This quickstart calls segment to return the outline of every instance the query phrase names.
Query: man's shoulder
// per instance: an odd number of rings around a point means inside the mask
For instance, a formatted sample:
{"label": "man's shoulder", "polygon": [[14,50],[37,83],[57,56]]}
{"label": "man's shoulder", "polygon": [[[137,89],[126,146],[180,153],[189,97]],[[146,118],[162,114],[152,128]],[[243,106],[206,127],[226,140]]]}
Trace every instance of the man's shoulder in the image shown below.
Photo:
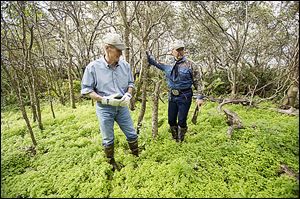
{"label": "man's shoulder", "polygon": [[193,68],[195,65],[195,63],[191,60],[192,59],[186,58],[184,62],[185,65],[189,68]]}
{"label": "man's shoulder", "polygon": [[190,64],[194,64],[194,61],[192,59],[188,58],[186,58],[186,63]]}
{"label": "man's shoulder", "polygon": [[126,60],[122,59],[120,59],[118,63],[120,65],[126,67],[130,67],[130,65]]}
{"label": "man's shoulder", "polygon": [[105,64],[105,61],[101,58],[94,60],[90,62],[87,66],[87,68],[92,68],[96,66],[105,66],[106,62]]}
{"label": "man's shoulder", "polygon": [[187,58],[187,62],[188,64],[191,68],[195,68],[197,69],[202,66],[197,62],[196,62],[193,60],[189,58]]}

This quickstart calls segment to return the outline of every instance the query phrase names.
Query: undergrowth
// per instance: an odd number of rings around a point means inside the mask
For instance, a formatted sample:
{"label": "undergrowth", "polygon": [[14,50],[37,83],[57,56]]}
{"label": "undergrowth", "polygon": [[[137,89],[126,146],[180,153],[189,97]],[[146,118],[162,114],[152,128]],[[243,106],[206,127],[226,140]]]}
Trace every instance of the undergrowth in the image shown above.
{"label": "undergrowth", "polygon": [[[195,103],[191,107],[188,118],[188,130],[184,142],[177,143],[171,139],[171,135],[168,130],[167,109],[167,103],[159,103],[159,129],[157,138],[152,138],[152,118],[151,103],[147,103],[147,109],[139,136],[140,157],[136,158],[131,154],[125,136],[115,123],[115,160],[124,166],[120,171],[112,172],[111,167],[106,161],[101,143],[101,136],[95,110],[89,100],[82,102],[74,109],[56,104],[55,109],[56,118],[53,120],[49,105],[44,104],[42,111],[43,123],[45,130],[39,131],[37,124],[33,123],[33,128],[38,144],[35,155],[29,154],[26,149],[31,145],[31,140],[25,123],[20,112],[6,110],[1,112],[1,197],[43,197],[47,198],[76,197],[101,197],[105,198],[118,197],[163,197],[192,197],[196,198],[213,197],[240,197],[244,198],[271,197],[294,198],[299,197],[299,181],[295,178],[280,172],[280,165],[285,164],[299,176],[299,116],[290,116],[281,114],[269,109],[273,104],[265,103],[259,108],[251,108],[240,105],[228,105],[223,106],[239,114],[245,129],[234,129],[232,139],[228,138],[226,133],[228,128],[225,115],[217,112],[217,103],[209,102],[202,108],[197,121],[197,125],[192,124],[191,120]],[[130,113],[136,125],[141,104],[137,104],[137,109]]]}

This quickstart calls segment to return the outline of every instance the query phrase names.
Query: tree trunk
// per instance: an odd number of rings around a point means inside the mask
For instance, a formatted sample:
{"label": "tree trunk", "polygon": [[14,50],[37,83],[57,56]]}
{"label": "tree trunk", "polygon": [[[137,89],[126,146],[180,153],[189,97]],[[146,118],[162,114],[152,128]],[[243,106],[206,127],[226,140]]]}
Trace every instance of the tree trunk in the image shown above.
{"label": "tree trunk", "polygon": [[59,99],[62,105],[65,106],[65,103],[64,94],[61,90],[61,88],[59,85],[58,87]]}
{"label": "tree trunk", "polygon": [[34,103],[37,116],[38,125],[40,130],[44,130],[42,122],[41,113],[39,98],[37,93],[35,85],[37,83],[35,83],[36,81],[35,76],[32,65],[30,65],[30,68],[32,80],[32,88],[34,100]]}
{"label": "tree trunk", "polygon": [[31,85],[30,81],[29,84],[28,91],[30,99],[30,104],[32,112],[32,116],[33,122],[36,122],[37,118],[37,116],[34,100],[33,93],[30,85]]}
{"label": "tree trunk", "polygon": [[293,73],[292,80],[292,84],[289,88],[287,92],[287,96],[286,97],[283,101],[283,105],[293,107],[295,107],[295,103],[299,92],[299,67],[298,69],[299,63],[299,43],[297,43],[297,45],[295,49],[295,52],[292,58],[292,60],[290,64],[291,70],[292,75]]}
{"label": "tree trunk", "polygon": [[[148,74],[148,70],[149,68],[147,67],[148,63],[145,57],[144,56],[143,61],[142,84],[142,100],[141,109],[139,114],[137,128],[137,132],[139,132],[139,128],[141,127],[141,123],[143,119],[145,113],[146,107],[147,87],[148,85],[147,80]],[[143,49],[144,47],[143,51],[144,53],[147,48],[148,50],[148,38],[146,38],[146,40],[144,42]]]}
{"label": "tree trunk", "polygon": [[[131,66],[134,79],[135,84],[136,84],[136,80],[135,75],[136,67],[134,63],[134,59],[133,50],[132,48],[130,49],[132,56],[130,60],[130,66]],[[135,92],[136,94],[136,89],[133,89],[132,98],[131,98],[129,107],[131,111],[134,111],[135,109],[135,101],[136,97]],[[130,40],[133,41],[133,40],[134,39]],[[133,47],[133,44],[132,45]]]}
{"label": "tree trunk", "polygon": [[31,33],[30,44],[28,51],[28,61],[27,61],[30,67],[30,73],[32,81],[31,87],[32,85],[32,91],[34,99],[34,103],[36,111],[37,116],[38,124],[40,130],[43,130],[43,126],[42,122],[41,113],[40,104],[37,90],[36,85],[36,77],[33,66],[32,66],[31,51],[33,43],[34,38],[33,31],[33,27],[31,27],[30,30]]}
{"label": "tree trunk", "polygon": [[154,139],[157,136],[158,132],[158,110],[159,100],[159,96],[160,90],[161,80],[157,82],[155,86],[155,92],[154,90],[152,101],[153,101],[152,114],[152,135]]}
{"label": "tree trunk", "polygon": [[284,106],[293,107],[295,106],[296,98],[297,98],[299,89],[297,84],[295,83],[293,84],[289,87],[289,88],[287,92],[287,95],[283,102],[283,104]]}
{"label": "tree trunk", "polygon": [[[37,145],[37,143],[31,126],[26,111],[24,104],[24,102],[21,93],[20,85],[18,81],[18,77],[17,77],[13,79],[10,74],[8,70],[4,64],[2,64],[2,58],[1,61],[1,66],[3,66],[4,70],[7,74],[11,83],[12,83],[11,86],[12,86],[14,91],[17,96],[19,106],[22,113],[23,119],[25,120],[27,127],[28,131],[29,131],[33,146],[36,147]],[[15,71],[17,72],[16,69]]]}
{"label": "tree trunk", "polygon": [[[145,64],[144,66],[142,62],[141,67],[139,73],[138,80],[136,86],[135,95],[133,101],[134,99],[134,103],[137,101],[140,95],[140,90],[143,83],[142,74],[143,76],[143,70],[144,70],[143,68],[147,66]],[[142,61],[142,56],[140,51],[140,58]]]}
{"label": "tree trunk", "polygon": [[234,100],[236,98],[237,92],[237,71],[238,63],[235,63],[234,66],[233,70],[232,68],[232,72],[231,87],[231,96]]}
{"label": "tree trunk", "polygon": [[38,146],[37,145],[37,144],[33,131],[28,118],[25,107],[23,101],[23,100],[20,93],[21,93],[20,89],[19,87],[18,92],[19,106],[22,113],[23,118],[25,121],[30,134],[31,139],[34,147]]}
{"label": "tree trunk", "polygon": [[[129,43],[130,27],[131,25],[127,18],[127,3],[126,1],[122,2],[123,1],[117,1],[117,3],[118,9],[122,17],[124,26],[125,28],[124,33],[125,31],[124,38],[125,42],[125,46],[129,47]],[[130,51],[128,50],[131,50],[127,48],[126,50],[125,48],[125,59],[127,62],[131,62],[129,60],[129,55]]]}
{"label": "tree trunk", "polygon": [[[46,70],[47,75],[46,78],[46,83],[47,87],[48,97],[50,104],[50,106],[53,118],[55,119],[55,114],[54,110],[53,105],[52,95],[50,91],[50,87],[53,87],[52,86],[51,79],[50,77],[48,68],[47,68],[45,59],[44,58],[44,62]],[[49,78],[50,80],[50,86],[49,85]]]}
{"label": "tree trunk", "polygon": [[65,20],[65,51],[67,59],[68,71],[67,69],[68,73],[69,87],[69,91],[71,107],[74,109],[76,108],[75,103],[74,91],[73,86],[72,68],[72,58],[70,54],[70,47],[68,35],[69,35],[68,27],[66,23],[66,17]]}
{"label": "tree trunk", "polygon": [[[128,47],[129,47],[129,43],[130,29],[131,24],[128,20],[127,13],[127,5],[126,1],[122,2],[123,1],[118,1],[117,3],[118,9],[122,17],[124,26],[124,30],[125,34],[124,33],[125,46]],[[130,65],[133,70],[133,66],[134,67],[130,59],[130,48],[126,48],[125,51],[125,59],[129,64],[129,62],[131,63]],[[131,100],[130,101],[129,107],[131,111],[135,110],[135,90],[133,90],[132,96],[133,96]],[[134,70],[131,71],[134,72]]]}
{"label": "tree trunk", "polygon": [[[40,108],[38,95],[36,89],[36,81],[33,67],[32,65],[31,52],[33,45],[34,36],[33,31],[34,25],[28,25],[26,16],[25,15],[21,15],[22,19],[22,27],[23,39],[22,43],[23,49],[25,68],[26,70],[28,65],[29,67],[30,74],[28,78],[30,79],[29,83],[31,84],[28,86],[32,88],[28,89],[32,91],[33,107],[34,105],[33,111],[34,115],[36,112],[36,117],[38,121],[38,125],[41,130],[43,130],[43,127],[41,117],[41,112]],[[30,36],[29,47],[27,44],[26,34],[27,36],[26,28],[26,24],[30,32]],[[24,3],[20,3],[20,6],[23,14],[25,12],[25,8],[26,4]]]}
{"label": "tree trunk", "polygon": [[[129,40],[130,30],[129,28],[130,24],[127,20],[127,8],[126,1],[124,1],[125,7],[125,18],[126,20],[123,22],[128,24],[126,25],[125,26],[125,44],[128,48],[129,46]],[[130,57],[130,50],[131,49],[127,48],[125,50],[125,58],[127,62],[131,62],[128,60],[130,59],[129,55]]]}
{"label": "tree trunk", "polygon": [[68,60],[69,60],[68,63],[68,74],[69,86],[70,98],[71,106],[74,110],[76,108],[75,101],[74,91],[73,84],[73,79],[71,69],[71,58],[69,55]]}

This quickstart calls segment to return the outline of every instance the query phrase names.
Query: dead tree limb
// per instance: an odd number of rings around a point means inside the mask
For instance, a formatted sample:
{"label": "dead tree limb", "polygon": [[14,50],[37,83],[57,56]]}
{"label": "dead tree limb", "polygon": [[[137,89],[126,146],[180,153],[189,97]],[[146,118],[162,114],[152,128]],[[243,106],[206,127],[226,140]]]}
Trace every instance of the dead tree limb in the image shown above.
{"label": "dead tree limb", "polygon": [[[227,134],[229,138],[231,138],[233,134],[233,132],[235,128],[239,129],[243,129],[244,127],[241,121],[241,120],[237,114],[237,113],[234,112],[227,109],[223,109],[224,112],[227,117],[227,123],[229,126],[228,131],[227,129]],[[222,106],[229,103],[238,104],[240,103],[245,106],[246,105],[250,105],[250,101],[245,99],[224,99],[223,102],[218,105],[217,109],[220,114],[222,110]]]}
{"label": "dead tree limb", "polygon": [[295,116],[298,115],[299,115],[299,109],[293,108],[295,107],[290,107],[290,108],[286,110],[284,109],[269,108],[272,110],[274,110],[281,113]]}
{"label": "dead tree limb", "polygon": [[211,101],[214,102],[222,103],[223,101],[223,99],[211,97],[210,97],[205,98]]}
{"label": "dead tree limb", "polygon": [[282,174],[284,173],[291,177],[292,177],[298,180],[299,182],[299,175],[297,175],[294,171],[289,168],[288,167],[287,165],[283,164],[281,166],[280,164],[280,169],[279,173]]}
{"label": "dead tree limb", "polygon": [[241,121],[241,120],[238,115],[234,112],[227,109],[225,109],[223,110],[227,117],[227,124],[230,125],[230,126],[227,131],[227,134],[229,138],[231,138],[233,133],[233,131],[235,128],[239,129],[243,129],[244,127]]}
{"label": "dead tree limb", "polygon": [[246,99],[224,99],[223,102],[218,105],[217,109],[220,114],[221,112],[221,110],[222,106],[229,103],[238,104],[240,103],[245,106],[248,105],[250,105],[250,101]]}

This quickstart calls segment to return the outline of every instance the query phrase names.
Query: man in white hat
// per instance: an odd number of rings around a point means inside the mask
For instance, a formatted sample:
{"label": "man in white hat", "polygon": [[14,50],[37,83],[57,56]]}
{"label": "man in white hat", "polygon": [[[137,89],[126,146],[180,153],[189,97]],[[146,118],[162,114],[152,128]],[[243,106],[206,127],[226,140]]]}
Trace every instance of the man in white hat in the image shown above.
{"label": "man in white hat", "polygon": [[120,56],[122,55],[122,50],[127,49],[121,38],[118,34],[109,33],[103,37],[103,47],[105,52],[104,56],[88,64],[85,69],[81,85],[81,95],[88,95],[93,99],[97,101],[96,106],[96,112],[100,125],[100,129],[102,136],[102,143],[104,147],[104,151],[109,162],[113,166],[113,170],[117,169],[119,170],[114,158],[114,121],[116,121],[125,135],[132,153],[133,155],[138,156],[138,136],[135,131],[128,107],[132,95],[132,91],[134,87],[134,82],[130,65],[124,60],[120,60]]}
{"label": "man in white hat", "polygon": [[170,89],[169,95],[168,110],[168,121],[173,139],[174,139],[178,142],[182,142],[187,131],[187,116],[191,105],[193,93],[192,88],[193,84],[195,88],[197,93],[197,98],[196,103],[199,108],[204,102],[204,96],[202,92],[202,83],[200,77],[200,73],[199,68],[185,57],[185,46],[183,41],[179,40],[175,40],[171,45],[172,54],[174,58],[171,64],[166,64],[158,63],[147,50],[146,53],[149,64],[156,66],[158,69],[162,70],[165,74],[169,89]]}

